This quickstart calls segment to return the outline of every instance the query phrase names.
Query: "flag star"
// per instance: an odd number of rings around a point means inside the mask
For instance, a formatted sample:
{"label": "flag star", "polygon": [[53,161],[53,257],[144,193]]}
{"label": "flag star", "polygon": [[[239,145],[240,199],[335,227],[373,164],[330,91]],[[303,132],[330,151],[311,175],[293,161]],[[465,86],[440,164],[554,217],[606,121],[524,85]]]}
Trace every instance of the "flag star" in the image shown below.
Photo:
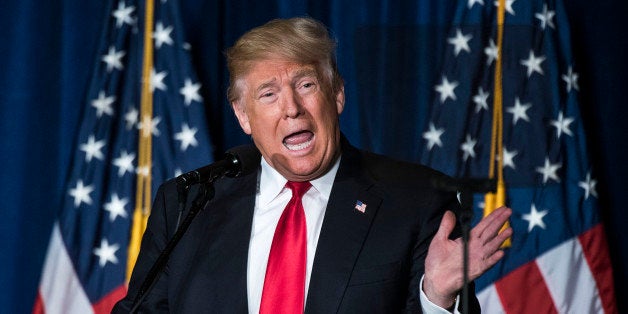
{"label": "flag star", "polygon": [[484,49],[484,52],[487,57],[487,65],[490,66],[493,61],[498,59],[498,48],[495,43],[492,37],[489,41],[489,46]]}
{"label": "flag star", "polygon": [[536,13],[535,16],[537,18],[541,21],[541,29],[545,29],[548,24],[551,28],[555,28],[554,24],[552,19],[553,19],[555,15],[555,11],[548,11],[548,9],[547,4],[543,4],[543,11],[539,13]]}
{"label": "flag star", "polygon": [[106,144],[105,140],[96,141],[94,135],[89,135],[87,143],[81,144],[80,146],[80,150],[86,152],[85,161],[90,162],[94,157],[98,159],[103,160],[104,156],[101,150]]}
{"label": "flag star", "polygon": [[446,98],[451,98],[452,100],[456,100],[456,96],[454,92],[454,90],[459,84],[458,82],[454,81],[450,83],[447,78],[443,75],[442,82],[440,85],[435,86],[435,90],[440,94],[440,102],[443,103],[448,99]]}
{"label": "flag star", "polygon": [[110,116],[112,116],[114,112],[113,107],[111,106],[114,101],[115,103],[116,97],[114,96],[109,96],[107,97],[104,91],[100,91],[97,99],[94,99],[90,102],[92,107],[96,108],[97,112],[96,115],[100,118],[104,113]]}
{"label": "flag star", "polygon": [[518,153],[519,152],[515,150],[511,151],[504,147],[503,150],[503,168],[509,167],[513,169],[517,169],[514,162],[514,158]]}
{"label": "flag star", "polygon": [[448,38],[448,42],[454,46],[454,55],[457,56],[463,50],[469,52],[470,52],[470,48],[468,44],[469,40],[473,39],[472,38],[472,35],[466,35],[462,34],[461,30],[458,28],[456,31],[456,33],[455,37]]}
{"label": "flag star", "polygon": [[133,128],[136,124],[138,121],[139,114],[138,110],[132,107],[129,110],[124,116],[124,120],[126,121],[126,129],[129,130]]}
{"label": "flag star", "polygon": [[77,208],[83,203],[90,205],[92,204],[92,200],[90,194],[94,190],[94,186],[90,185],[84,186],[83,182],[82,180],[78,180],[76,187],[72,189],[70,189],[69,193],[74,199],[74,207]]}
{"label": "flag star", "polygon": [[540,228],[545,229],[546,228],[545,224],[543,220],[543,217],[547,215],[548,211],[547,210],[543,210],[539,212],[536,207],[535,204],[531,204],[531,209],[529,214],[523,214],[521,218],[527,221],[528,221],[528,232],[531,232],[532,230],[535,226],[539,226]]}
{"label": "flag star", "polygon": [[[505,8],[506,12],[507,12],[512,15],[515,15],[515,12],[512,7],[513,3],[517,0],[506,0],[505,3]],[[494,3],[497,8],[499,5],[499,0],[496,0]]]}
{"label": "flag star", "polygon": [[137,173],[139,176],[146,177],[150,174],[150,168],[147,166],[141,166],[137,168]]}
{"label": "flag star", "polygon": [[120,199],[116,193],[114,193],[111,198],[110,202],[104,204],[104,209],[109,212],[109,219],[111,223],[119,216],[123,218],[127,218],[127,213],[125,207],[128,202],[127,198]]}
{"label": "flag star", "polygon": [[550,161],[548,157],[545,158],[544,166],[542,167],[536,167],[536,172],[537,172],[543,175],[543,184],[546,184],[549,179],[552,179],[558,182],[560,182],[560,180],[557,174],[557,171],[562,167],[562,163],[558,163],[552,164]]}
{"label": "flag star", "polygon": [[186,151],[189,146],[197,146],[198,144],[197,139],[196,141],[195,135],[198,130],[195,128],[190,129],[187,123],[183,123],[181,132],[175,134],[174,139],[175,137],[175,140],[181,141],[181,149],[182,151]]}
{"label": "flag star", "polygon": [[112,15],[116,20],[116,27],[120,28],[124,23],[128,24],[129,25],[134,25],[136,21],[135,19],[131,17],[131,15],[135,9],[135,7],[133,6],[126,7],[125,2],[121,0],[118,4],[118,8],[112,13]]}
{"label": "flag star", "polygon": [[110,46],[107,54],[103,56],[101,60],[106,63],[107,67],[107,72],[111,72],[114,68],[118,70],[122,70],[124,69],[124,65],[122,64],[121,59],[126,53],[125,51],[116,51],[115,47],[114,46]]}
{"label": "flag star", "polygon": [[482,87],[480,87],[477,94],[473,96],[473,101],[476,105],[475,110],[476,113],[483,109],[488,110],[488,105],[487,100],[489,96],[489,93],[485,92]]}
{"label": "flag star", "polygon": [[541,67],[541,63],[547,59],[543,56],[541,56],[537,58],[532,50],[530,50],[528,59],[522,60],[519,62],[523,65],[527,67],[527,76],[529,77],[535,72],[536,72],[542,75],[544,74],[543,70]]}
{"label": "flag star", "polygon": [[152,93],[156,89],[154,88],[164,91],[168,90],[167,89],[167,87],[163,81],[166,76],[168,75],[167,71],[163,71],[158,73],[153,69],[151,70],[150,81],[150,89]]}
{"label": "flag star", "polygon": [[571,66],[569,66],[568,71],[567,73],[562,75],[561,78],[562,76],[563,81],[565,81],[567,85],[567,92],[570,92],[572,88],[576,90],[579,90],[578,82],[577,81],[579,76],[578,73],[573,72],[573,70]]}
{"label": "flag star", "polygon": [[513,126],[514,124],[515,126],[519,119],[521,119],[528,122],[530,121],[526,111],[533,106],[529,103],[521,104],[521,103],[518,97],[516,97],[514,106],[510,107],[509,107],[505,110],[513,115]]}
{"label": "flag star", "polygon": [[462,144],[461,144],[460,148],[463,152],[463,160],[467,162],[468,157],[475,158],[475,153],[474,148],[477,142],[477,140],[472,139],[470,135],[468,133],[466,136],[466,141]]}
{"label": "flag star", "polygon": [[442,148],[442,143],[440,137],[445,131],[443,128],[436,129],[433,123],[430,122],[429,129],[430,130],[423,133],[423,138],[428,141],[427,142],[427,146],[428,150],[431,150],[435,144],[436,145]]}
{"label": "flag star", "polygon": [[118,249],[119,249],[119,245],[117,244],[110,245],[106,239],[102,239],[101,242],[100,247],[95,248],[93,251],[94,255],[98,256],[99,260],[99,265],[101,268],[105,266],[107,262],[114,263],[112,264],[117,264],[118,260],[115,254]]}
{"label": "flag star", "polygon": [[135,155],[134,153],[128,154],[126,150],[122,150],[119,157],[113,160],[113,164],[117,167],[118,167],[118,176],[121,177],[128,171],[129,173],[133,173],[134,170],[133,161],[135,159]]}
{"label": "flag star", "polygon": [[161,47],[164,43],[169,45],[173,45],[173,41],[171,37],[170,38],[170,34],[173,30],[173,26],[169,26],[165,28],[161,22],[156,23],[156,28],[152,36],[155,40],[155,45],[157,49],[161,48]]}
{"label": "flag star", "polygon": [[147,115],[142,118],[142,122],[138,123],[138,128],[142,131],[141,133],[143,137],[147,137],[151,135],[158,136],[160,135],[160,132],[157,126],[161,121],[160,117],[151,118],[151,117]]}
{"label": "flag star", "polygon": [[203,100],[199,92],[201,85],[200,83],[192,83],[191,79],[187,78],[185,81],[184,85],[185,86],[180,89],[180,95],[181,93],[184,97],[184,103],[188,106],[190,105],[192,101],[202,102]]}
{"label": "flag star", "polygon": [[484,5],[484,1],[482,0],[468,0],[468,8],[472,8],[475,3],[478,3],[483,6]]}
{"label": "flag star", "polygon": [[592,195],[597,198],[597,192],[596,190],[597,180],[591,179],[591,174],[589,171],[586,176],[585,181],[580,181],[578,185],[582,188],[584,189],[585,196],[585,200],[588,199],[589,195]]}
{"label": "flag star", "polygon": [[573,134],[570,129],[569,125],[574,122],[574,119],[569,117],[565,118],[563,117],[563,113],[564,112],[560,111],[556,120],[551,120],[550,124],[556,128],[557,134],[557,138],[560,139],[561,135],[563,132],[569,136],[573,136]]}
{"label": "flag star", "polygon": [[177,177],[183,174],[183,172],[180,168],[176,168],[174,172],[174,177]]}

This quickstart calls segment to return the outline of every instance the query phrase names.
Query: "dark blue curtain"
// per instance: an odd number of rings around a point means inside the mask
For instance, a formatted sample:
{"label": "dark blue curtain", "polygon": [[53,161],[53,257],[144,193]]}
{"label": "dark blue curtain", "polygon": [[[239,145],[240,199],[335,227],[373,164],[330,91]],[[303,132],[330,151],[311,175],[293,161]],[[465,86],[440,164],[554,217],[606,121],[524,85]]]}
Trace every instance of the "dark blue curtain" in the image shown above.
{"label": "dark blue curtain", "polygon": [[[79,125],[78,119],[97,54],[98,37],[106,19],[103,1],[56,1],[52,3],[30,0],[2,1],[0,5],[0,192],[2,218],[0,222],[0,310],[9,313],[26,313],[31,310],[54,217],[66,192],[62,190],[74,147],[73,141]],[[208,104],[208,118],[211,136],[217,153],[249,140],[240,130],[225,99],[227,79],[223,53],[243,32],[272,18],[306,15],[319,19],[329,26],[338,40],[338,64],[346,80],[347,106],[341,118],[342,128],[352,143],[360,147],[403,159],[417,161],[421,147],[415,142],[416,134],[404,137],[403,130],[424,130],[427,104],[412,103],[433,90],[416,88],[434,79],[423,75],[436,65],[438,48],[429,45],[447,26],[456,13],[454,0],[424,1],[306,1],[244,1],[186,0],[181,2],[188,40],[195,49],[192,53],[203,85],[202,95]],[[621,1],[603,0],[593,3],[582,0],[564,1],[571,22],[574,51],[580,70],[581,109],[586,129],[589,152],[599,181],[598,192],[614,265],[619,312],[628,312],[627,291],[621,283],[628,282],[628,233],[621,232],[628,215],[621,198],[628,192],[623,181],[628,175],[628,167],[623,159],[628,153],[628,125],[624,122],[628,109],[624,94],[628,70],[628,38],[623,35],[625,8]],[[417,60],[413,52],[422,51],[421,55],[430,55],[426,51],[434,51],[433,60]]]}

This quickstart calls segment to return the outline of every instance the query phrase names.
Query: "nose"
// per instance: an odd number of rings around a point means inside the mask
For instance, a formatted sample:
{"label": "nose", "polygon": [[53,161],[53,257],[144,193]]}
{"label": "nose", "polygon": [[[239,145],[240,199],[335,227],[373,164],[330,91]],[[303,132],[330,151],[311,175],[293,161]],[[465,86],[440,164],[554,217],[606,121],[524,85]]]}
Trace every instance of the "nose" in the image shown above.
{"label": "nose", "polygon": [[289,89],[284,98],[283,103],[285,118],[295,118],[303,113],[302,101],[298,93],[291,89]]}

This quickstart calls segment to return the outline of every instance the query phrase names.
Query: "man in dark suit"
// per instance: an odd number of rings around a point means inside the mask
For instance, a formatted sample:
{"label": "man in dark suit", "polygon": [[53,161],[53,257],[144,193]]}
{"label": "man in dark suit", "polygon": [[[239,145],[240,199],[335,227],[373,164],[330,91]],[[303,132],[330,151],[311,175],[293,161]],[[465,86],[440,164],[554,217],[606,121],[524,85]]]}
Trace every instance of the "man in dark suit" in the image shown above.
{"label": "man in dark suit", "polygon": [[[173,252],[165,270],[140,307],[140,312],[207,313],[347,313],[446,312],[456,310],[462,285],[462,245],[460,239],[449,239],[456,223],[452,210],[458,208],[455,194],[438,191],[431,186],[433,179],[443,175],[426,167],[397,161],[353,148],[340,133],[338,118],[344,107],[344,85],[334,63],[335,44],[322,24],[308,17],[284,20],[274,20],[243,35],[227,53],[231,81],[228,96],[243,131],[251,136],[262,157],[258,171],[239,178],[224,178],[215,183],[215,196],[194,221]],[[117,304],[113,312],[128,312],[148,270],[174,233],[177,221],[177,190],[173,181],[163,185],[158,192],[126,298]],[[469,277],[472,281],[497,262],[503,255],[498,246],[512,233],[511,229],[498,232],[511,213],[509,209],[501,208],[483,220],[471,231]],[[471,293],[470,312],[480,312],[478,301]]]}

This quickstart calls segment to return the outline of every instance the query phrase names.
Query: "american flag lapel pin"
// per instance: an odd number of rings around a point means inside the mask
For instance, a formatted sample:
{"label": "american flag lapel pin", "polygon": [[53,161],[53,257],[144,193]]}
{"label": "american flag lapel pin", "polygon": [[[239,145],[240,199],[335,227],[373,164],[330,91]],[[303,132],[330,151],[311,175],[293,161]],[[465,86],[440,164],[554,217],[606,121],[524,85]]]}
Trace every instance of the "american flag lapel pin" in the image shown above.
{"label": "american flag lapel pin", "polygon": [[367,206],[367,204],[362,202],[363,201],[357,200],[355,205],[354,208],[360,212],[364,214]]}

